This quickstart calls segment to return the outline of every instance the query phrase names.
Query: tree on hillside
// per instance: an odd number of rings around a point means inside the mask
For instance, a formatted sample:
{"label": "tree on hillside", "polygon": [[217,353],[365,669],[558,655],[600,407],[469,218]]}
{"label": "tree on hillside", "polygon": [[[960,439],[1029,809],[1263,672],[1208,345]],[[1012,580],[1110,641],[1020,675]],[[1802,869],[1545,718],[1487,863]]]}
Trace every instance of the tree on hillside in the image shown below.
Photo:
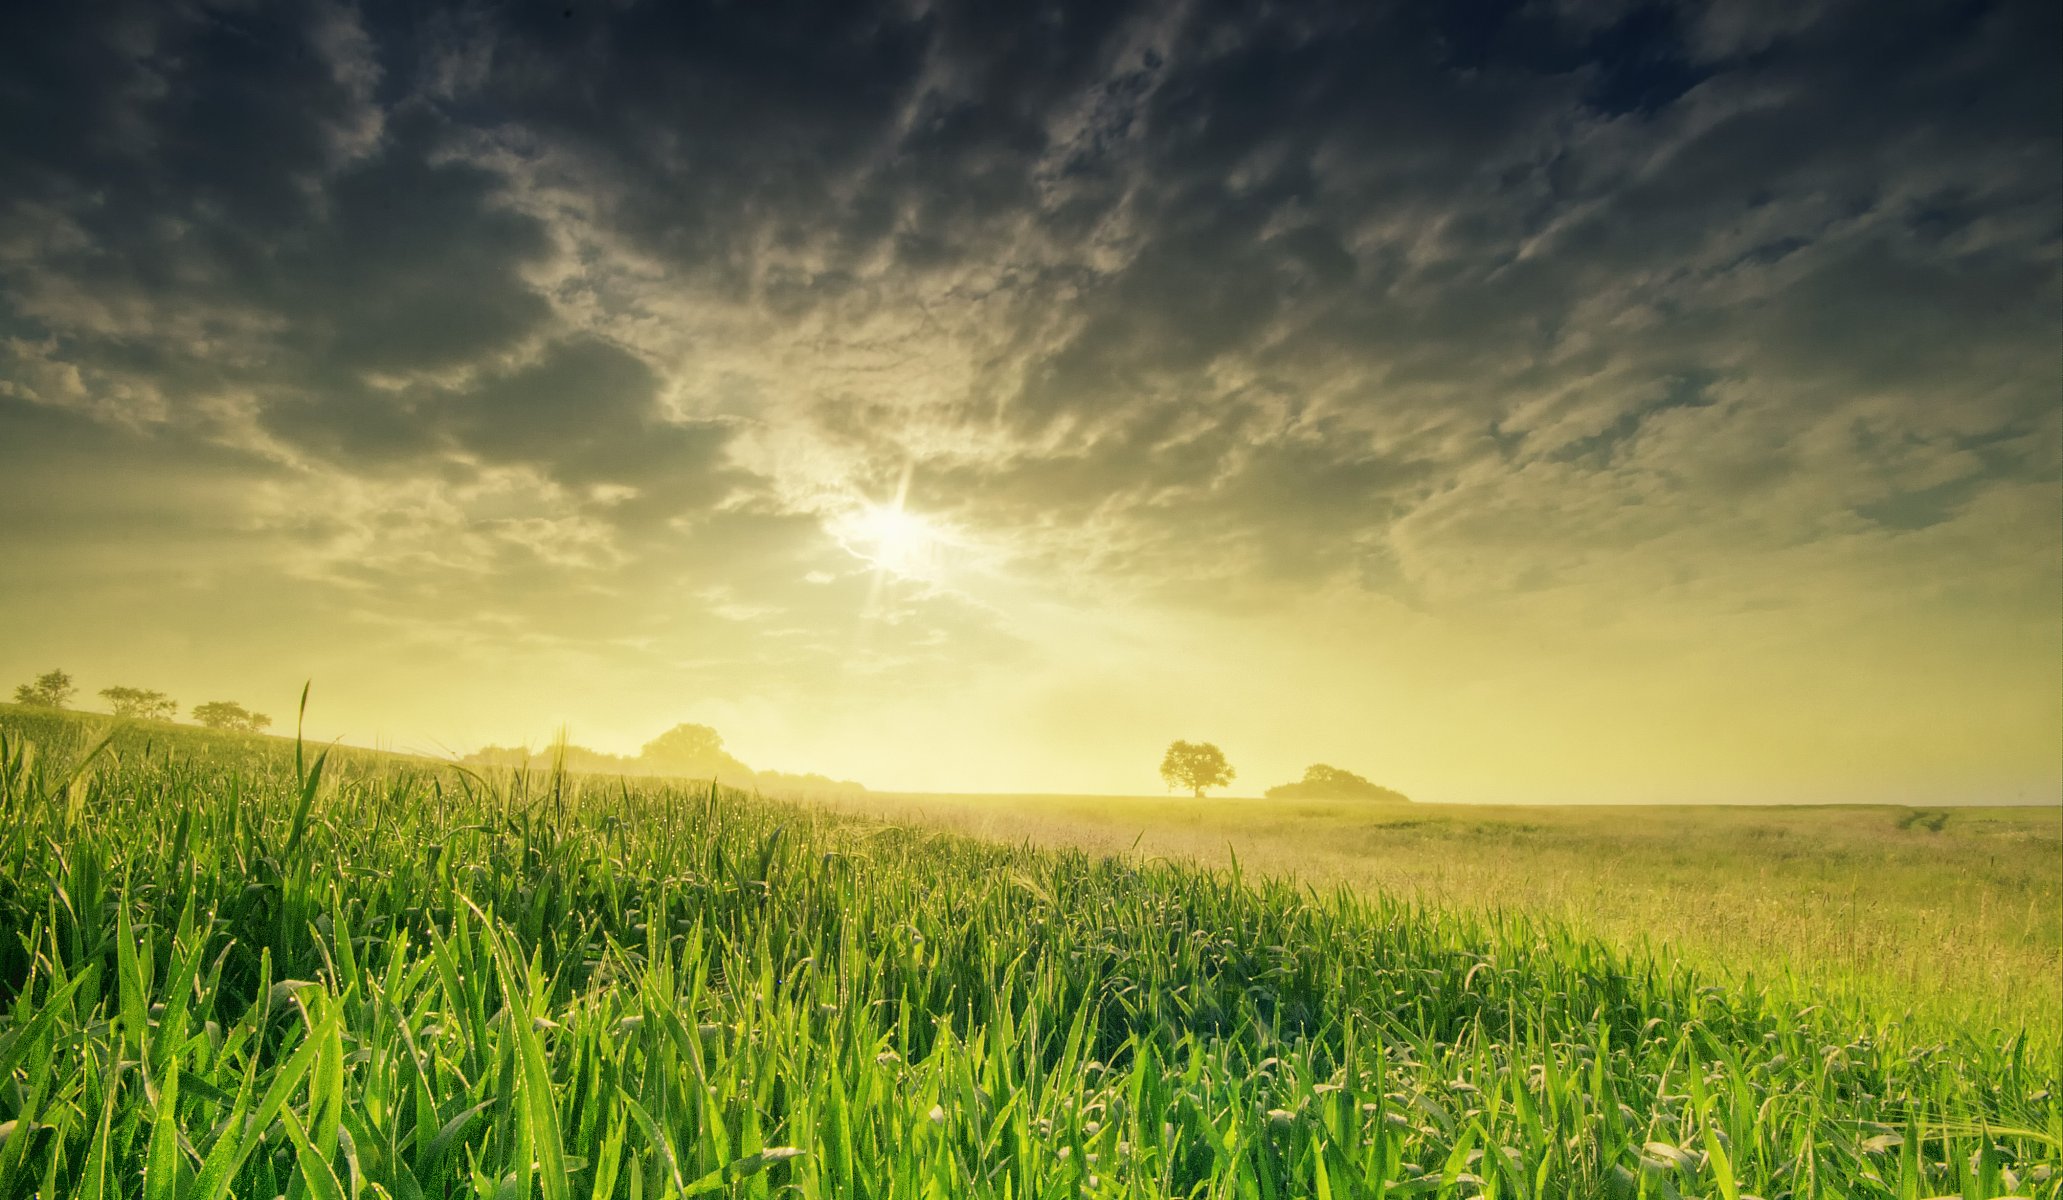
{"label": "tree on hillside", "polygon": [[101,689],[99,695],[108,701],[114,715],[120,717],[167,721],[171,720],[177,709],[177,703],[160,691],[120,686]]}
{"label": "tree on hillside", "polygon": [[1348,799],[1387,802],[1409,802],[1408,797],[1392,789],[1378,785],[1353,772],[1323,764],[1315,764],[1307,768],[1303,780],[1270,788],[1263,794],[1269,799]]}
{"label": "tree on hillside", "polygon": [[698,777],[718,777],[728,781],[750,780],[754,773],[746,764],[724,751],[721,737],[714,729],[703,725],[684,723],[676,726],[644,745],[637,760],[640,764],[654,773]]}
{"label": "tree on hillside", "polygon": [[19,704],[53,708],[64,708],[76,691],[69,674],[61,670],[51,670],[38,677],[33,683],[18,685],[15,694],[15,702]]}
{"label": "tree on hillside", "polygon": [[1206,789],[1228,785],[1236,775],[1222,751],[1212,743],[1194,743],[1178,740],[1169,745],[1160,767],[1160,775],[1171,789],[1177,786],[1191,788],[1196,798],[1202,798]]}
{"label": "tree on hillside", "polygon": [[193,720],[211,729],[233,730],[247,732],[258,732],[271,724],[270,716],[246,710],[240,703],[224,701],[213,701],[194,706],[191,715]]}

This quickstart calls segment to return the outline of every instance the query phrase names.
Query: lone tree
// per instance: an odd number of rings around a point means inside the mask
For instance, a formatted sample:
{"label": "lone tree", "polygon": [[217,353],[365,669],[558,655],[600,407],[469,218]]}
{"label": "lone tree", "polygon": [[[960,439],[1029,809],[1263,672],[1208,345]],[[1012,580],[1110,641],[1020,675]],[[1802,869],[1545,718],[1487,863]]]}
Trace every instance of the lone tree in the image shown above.
{"label": "lone tree", "polygon": [[255,733],[270,725],[271,719],[266,715],[246,710],[240,703],[223,701],[212,701],[195,706],[191,715],[194,720],[211,729],[232,730]]}
{"label": "lone tree", "polygon": [[114,716],[121,717],[167,721],[173,718],[178,705],[170,697],[159,691],[120,686],[101,689],[99,695],[109,702]]}
{"label": "lone tree", "polygon": [[76,691],[69,674],[61,670],[52,670],[38,677],[33,683],[18,685],[15,694],[15,702],[24,705],[53,708],[64,708]]}
{"label": "lone tree", "polygon": [[1208,742],[1197,743],[1178,740],[1169,745],[1160,767],[1160,775],[1171,789],[1178,786],[1191,788],[1196,798],[1202,798],[1206,789],[1228,785],[1236,775],[1220,748]]}

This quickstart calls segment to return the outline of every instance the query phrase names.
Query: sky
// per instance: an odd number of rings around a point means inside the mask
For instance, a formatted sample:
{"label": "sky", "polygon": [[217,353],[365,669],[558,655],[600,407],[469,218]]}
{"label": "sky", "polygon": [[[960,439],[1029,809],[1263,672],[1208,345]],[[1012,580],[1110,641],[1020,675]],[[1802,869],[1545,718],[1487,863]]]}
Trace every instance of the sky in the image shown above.
{"label": "sky", "polygon": [[0,49],[0,683],[68,669],[84,696],[116,684],[245,703],[287,722],[306,679],[311,735],[436,753],[551,738],[627,752],[679,721],[712,724],[747,763],[904,789],[1157,793],[1160,752],[1175,737],[1222,745],[1248,795],[1326,761],[1429,801],[2054,803],[2063,789],[2063,14],[2055,3],[1136,3],[146,3],[22,5]]}

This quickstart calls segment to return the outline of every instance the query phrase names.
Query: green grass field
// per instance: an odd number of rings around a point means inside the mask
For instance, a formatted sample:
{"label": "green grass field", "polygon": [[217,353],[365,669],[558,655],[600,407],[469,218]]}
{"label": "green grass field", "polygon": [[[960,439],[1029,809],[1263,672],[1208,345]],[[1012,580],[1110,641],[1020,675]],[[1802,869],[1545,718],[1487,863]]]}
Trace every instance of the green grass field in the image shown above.
{"label": "green grass field", "polygon": [[[480,776],[357,751],[320,763],[288,741],[136,727],[87,757],[101,724],[1,710],[0,727],[0,1194],[101,1197],[1226,1196],[2051,1197],[2063,1190],[2063,1055],[2038,1025],[1914,1020],[1874,976],[1821,1004],[1800,987],[1652,955],[1507,894],[1482,904],[1424,904],[1319,872],[1314,885],[1148,857],[1011,843],[651,781]],[[1430,814],[1413,853],[1565,854],[1555,817],[1489,834]],[[1369,851],[1340,834],[1343,859]]]}
{"label": "green grass field", "polygon": [[1252,873],[1291,874],[1304,882],[1384,891],[1445,909],[1515,911],[1552,917],[1630,950],[1686,960],[1711,974],[1751,971],[1810,997],[1839,997],[1883,1009],[1909,1007],[1941,1027],[1992,1024],[2025,1028],[2052,1044],[2063,1038],[2063,808],[1727,807],[1542,807],[1290,802],[1232,798],[868,795],[841,806],[878,819],[920,821],[987,838],[1227,865],[1235,858]]}

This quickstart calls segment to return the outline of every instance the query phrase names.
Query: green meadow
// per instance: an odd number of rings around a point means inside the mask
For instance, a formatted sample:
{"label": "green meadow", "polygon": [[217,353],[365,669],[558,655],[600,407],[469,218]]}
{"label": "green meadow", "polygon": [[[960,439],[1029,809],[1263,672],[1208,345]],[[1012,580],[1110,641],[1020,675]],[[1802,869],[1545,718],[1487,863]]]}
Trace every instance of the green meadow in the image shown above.
{"label": "green meadow", "polygon": [[1248,871],[1398,895],[1443,909],[1514,911],[1554,918],[1628,950],[1688,962],[1713,975],[1751,974],[1808,995],[1911,1010],[1945,1028],[1980,1023],[2027,1028],[2052,1044],[2063,1038],[2063,806],[1977,808],[1681,806],[1537,807],[1252,800],[1246,798],[870,795],[851,799],[844,808],[888,820],[920,821],[983,837],[1227,866],[1236,859]]}
{"label": "green meadow", "polygon": [[686,782],[464,771],[418,759],[0,709],[0,1197],[642,1197],[2052,1197],[2063,1193],[2063,1062],[2055,1030],[2055,814],[1956,811],[1937,830],[1888,810],[1342,810],[1258,802],[874,800],[842,809],[797,806]]}

